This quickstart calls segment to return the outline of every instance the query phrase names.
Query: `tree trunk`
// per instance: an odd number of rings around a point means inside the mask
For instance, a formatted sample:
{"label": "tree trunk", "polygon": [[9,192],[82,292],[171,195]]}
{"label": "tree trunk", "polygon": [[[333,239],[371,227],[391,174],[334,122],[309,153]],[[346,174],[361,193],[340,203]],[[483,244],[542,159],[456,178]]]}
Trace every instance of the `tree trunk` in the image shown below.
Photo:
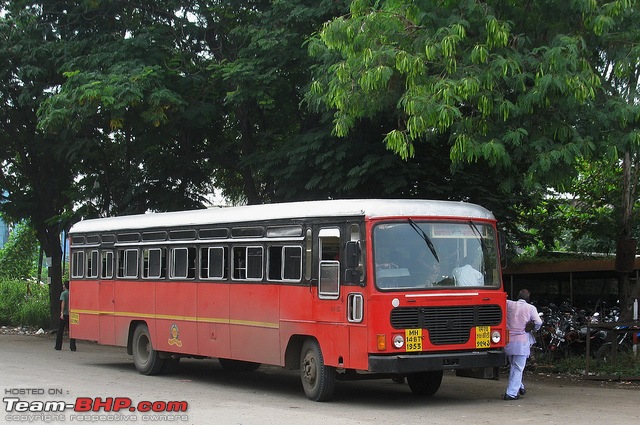
{"label": "tree trunk", "polygon": [[[240,127],[241,137],[242,155],[248,157],[254,154],[255,150],[255,144],[253,131],[249,111],[250,107],[246,101],[244,104],[237,108],[237,115]],[[252,170],[248,166],[240,164],[240,175],[241,173],[243,183],[245,196],[249,205],[259,204],[262,203],[256,185]]]}
{"label": "tree trunk", "polygon": [[637,292],[631,285],[630,273],[634,272],[637,241],[632,239],[633,221],[633,208],[636,198],[636,190],[638,178],[638,164],[632,161],[631,155],[628,151],[624,153],[623,162],[623,177],[621,211],[622,209],[621,226],[621,231],[620,236],[617,242],[616,253],[616,270],[618,273],[618,289],[620,301],[621,315],[621,319],[627,320],[631,319],[633,302],[632,293]]}
{"label": "tree trunk", "polygon": [[48,228],[44,240],[40,240],[46,255],[51,258],[51,264],[49,268],[49,276],[50,280],[49,285],[50,313],[50,329],[57,329],[60,313],[60,295],[62,291],[62,250],[60,242],[60,232],[56,225],[54,228]]}

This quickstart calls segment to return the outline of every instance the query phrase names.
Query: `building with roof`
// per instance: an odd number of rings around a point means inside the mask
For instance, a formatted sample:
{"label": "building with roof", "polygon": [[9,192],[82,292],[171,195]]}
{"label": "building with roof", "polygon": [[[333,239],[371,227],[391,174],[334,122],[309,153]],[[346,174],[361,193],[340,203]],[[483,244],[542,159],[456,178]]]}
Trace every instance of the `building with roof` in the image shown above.
{"label": "building with roof", "polygon": [[[618,292],[618,275],[615,258],[602,258],[594,257],[577,259],[560,259],[555,261],[509,264],[503,271],[504,287],[511,300],[523,288],[529,289],[532,293],[532,299],[542,304],[551,303],[560,304],[567,301],[576,306],[585,306],[599,302],[605,302],[612,305],[619,299]],[[630,279],[637,281],[640,273],[640,256],[636,256]]]}

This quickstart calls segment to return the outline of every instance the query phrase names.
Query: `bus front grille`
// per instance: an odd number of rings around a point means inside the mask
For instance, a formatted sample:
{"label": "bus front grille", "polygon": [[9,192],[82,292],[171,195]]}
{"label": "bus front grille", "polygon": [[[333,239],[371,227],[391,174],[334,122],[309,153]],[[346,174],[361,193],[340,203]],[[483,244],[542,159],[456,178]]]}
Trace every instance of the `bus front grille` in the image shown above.
{"label": "bus front grille", "polygon": [[411,329],[420,328],[428,330],[431,343],[435,345],[462,344],[466,343],[470,337],[470,330],[476,326],[495,326],[500,324],[502,320],[502,311],[498,305],[484,305],[482,306],[458,306],[436,307],[406,307],[394,308],[391,312],[391,325],[396,329]]}

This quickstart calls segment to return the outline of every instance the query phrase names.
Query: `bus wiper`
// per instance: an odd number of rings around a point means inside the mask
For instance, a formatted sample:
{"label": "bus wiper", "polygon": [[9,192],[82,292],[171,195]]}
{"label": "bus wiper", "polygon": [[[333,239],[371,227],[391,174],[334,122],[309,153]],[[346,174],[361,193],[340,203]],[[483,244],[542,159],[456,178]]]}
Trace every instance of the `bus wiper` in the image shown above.
{"label": "bus wiper", "polygon": [[484,237],[483,239],[482,234],[478,228],[473,221],[469,220],[469,225],[472,229],[472,230],[477,237],[482,249],[483,253],[486,252],[486,247]]}
{"label": "bus wiper", "polygon": [[437,262],[440,262],[435,248],[431,240],[425,232],[410,218],[408,218],[408,222],[412,227],[421,237],[426,243]]}

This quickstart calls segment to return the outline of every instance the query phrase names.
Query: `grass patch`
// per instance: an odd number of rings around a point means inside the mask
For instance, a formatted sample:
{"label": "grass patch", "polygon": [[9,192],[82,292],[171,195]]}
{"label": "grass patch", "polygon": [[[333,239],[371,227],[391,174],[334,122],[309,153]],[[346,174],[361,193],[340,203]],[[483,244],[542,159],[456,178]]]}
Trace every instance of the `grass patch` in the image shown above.
{"label": "grass patch", "polygon": [[[631,351],[622,351],[618,353],[615,364],[610,359],[606,361],[599,361],[591,358],[589,362],[589,373],[597,375],[629,376],[640,377],[640,354],[635,357]],[[533,360],[536,366],[536,370],[544,370],[550,373],[580,375],[584,375],[586,367],[586,359],[584,355],[579,356],[577,355],[560,358],[548,355],[539,355]]]}
{"label": "grass patch", "polygon": [[5,279],[0,279],[0,324],[8,326],[29,326],[47,328],[49,321],[49,287],[46,285],[41,285],[34,283],[29,284],[30,293],[27,293],[27,283],[21,280]]}

